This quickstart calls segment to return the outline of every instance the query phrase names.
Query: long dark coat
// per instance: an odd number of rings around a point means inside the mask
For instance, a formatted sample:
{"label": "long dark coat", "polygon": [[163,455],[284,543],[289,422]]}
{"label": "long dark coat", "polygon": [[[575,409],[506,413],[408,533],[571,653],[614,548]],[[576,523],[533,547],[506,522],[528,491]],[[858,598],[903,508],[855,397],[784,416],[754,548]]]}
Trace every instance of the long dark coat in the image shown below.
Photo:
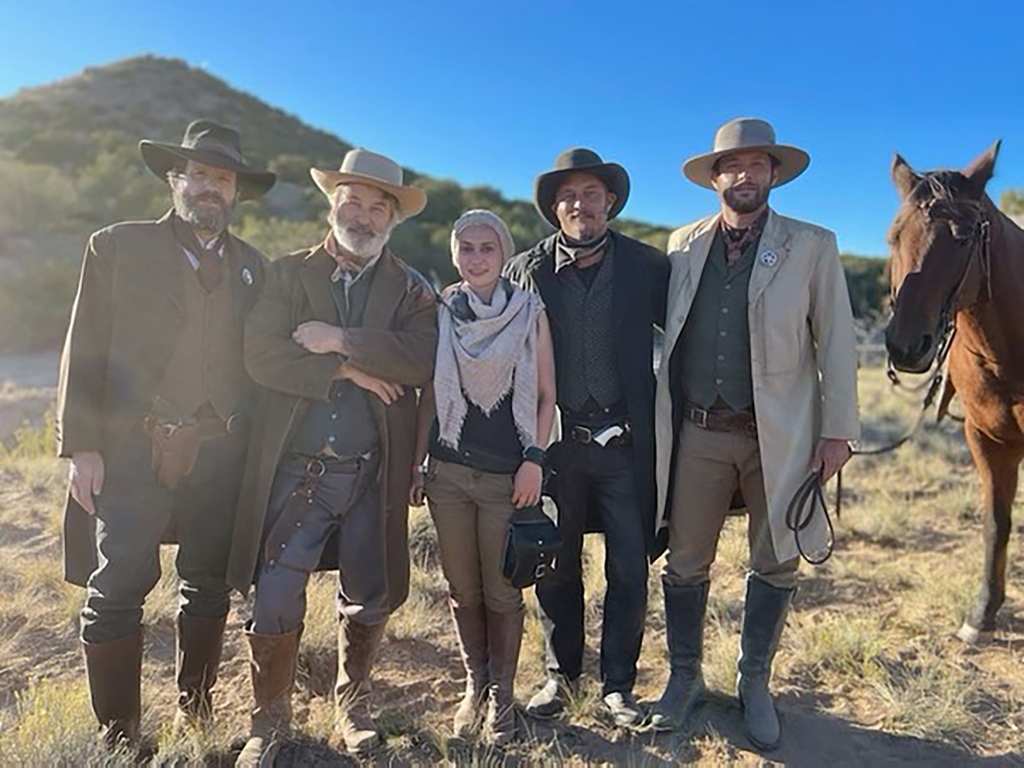
{"label": "long dark coat", "polygon": [[[297,325],[313,320],[340,325],[329,281],[336,264],[322,246],[281,258],[270,267],[266,288],[247,322],[245,341],[246,367],[253,379],[265,388],[261,394],[239,500],[234,539],[228,567],[228,584],[245,594],[251,586],[260,558],[260,547],[274,475],[293,430],[297,428],[311,400],[327,400],[339,358],[309,353],[290,338]],[[385,526],[389,600],[392,611],[404,602],[409,590],[408,498],[415,439],[416,399],[414,388],[425,385],[432,378],[437,339],[435,294],[424,278],[385,249],[376,267],[361,327],[345,329],[348,361],[368,374],[406,387],[404,395],[388,407],[375,394],[368,397],[381,439],[381,524]],[[319,567],[323,570],[336,569],[336,547],[329,542]]]}
{"label": "long dark coat", "polygon": [[[654,354],[655,328],[664,329],[670,265],[662,251],[611,230],[616,270],[613,288],[613,324],[616,334],[617,363],[631,425],[639,499],[644,518],[648,555],[653,561],[664,551],[667,541],[664,531],[657,533],[655,523],[656,501],[655,472],[654,412],[655,393]],[[506,275],[521,287],[538,292],[548,309],[555,355],[563,354],[569,333],[558,309],[562,301],[561,290],[554,271],[554,250],[556,235],[551,235],[529,250],[516,256],[506,267]]]}
{"label": "long dark coat", "polygon": [[[113,455],[131,431],[140,428],[184,325],[185,301],[181,270],[182,248],[174,236],[170,212],[158,221],[129,222],[112,225],[93,234],[86,247],[78,289],[62,356],[58,389],[56,426],[59,456],[69,458],[76,452],[99,451],[105,458]],[[97,566],[94,520],[68,494],[64,520],[65,579],[82,586]],[[243,324],[263,285],[265,257],[242,240],[228,233],[225,253],[238,323]],[[164,540],[174,542],[172,530]],[[245,401],[254,402],[254,394]]]}

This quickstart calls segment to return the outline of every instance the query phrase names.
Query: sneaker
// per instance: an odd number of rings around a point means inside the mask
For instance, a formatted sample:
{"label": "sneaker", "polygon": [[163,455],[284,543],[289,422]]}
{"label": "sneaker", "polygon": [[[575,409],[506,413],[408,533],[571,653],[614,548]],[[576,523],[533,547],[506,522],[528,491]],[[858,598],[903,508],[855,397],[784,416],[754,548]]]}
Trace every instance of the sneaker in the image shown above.
{"label": "sneaker", "polygon": [[621,692],[616,691],[606,694],[602,699],[605,709],[612,717],[616,725],[620,727],[632,727],[640,725],[643,719],[643,711],[633,694],[627,691]]}
{"label": "sneaker", "polygon": [[551,676],[544,685],[530,700],[525,709],[526,714],[539,719],[549,719],[557,716],[565,709],[568,696],[575,695],[576,685],[575,681],[570,681],[559,676]]}

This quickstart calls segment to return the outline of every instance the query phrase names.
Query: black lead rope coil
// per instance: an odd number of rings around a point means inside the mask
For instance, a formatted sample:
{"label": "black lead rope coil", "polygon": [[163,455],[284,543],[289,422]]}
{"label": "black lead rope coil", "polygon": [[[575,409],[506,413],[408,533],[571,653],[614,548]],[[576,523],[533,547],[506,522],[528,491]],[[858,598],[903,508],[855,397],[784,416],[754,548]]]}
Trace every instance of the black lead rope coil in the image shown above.
{"label": "black lead rope coil", "polygon": [[[810,474],[801,485],[792,498],[787,509],[785,520],[787,526],[794,534],[795,541],[799,554],[808,563],[816,566],[824,563],[832,556],[835,541],[833,524],[826,503],[821,471]],[[824,556],[819,559],[813,558],[806,553],[801,542],[801,532],[807,529],[813,519],[816,509],[820,507],[828,528],[828,537]]]}

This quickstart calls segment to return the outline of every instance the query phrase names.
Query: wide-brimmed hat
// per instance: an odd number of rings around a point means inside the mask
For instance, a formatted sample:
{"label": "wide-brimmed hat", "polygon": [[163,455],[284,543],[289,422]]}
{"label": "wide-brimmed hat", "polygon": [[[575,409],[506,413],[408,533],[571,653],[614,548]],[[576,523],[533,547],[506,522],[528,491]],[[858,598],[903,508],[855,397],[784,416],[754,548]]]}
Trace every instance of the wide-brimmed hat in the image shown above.
{"label": "wide-brimmed hat", "polygon": [[200,119],[189,124],[180,145],[146,140],[140,141],[139,148],[145,164],[159,178],[166,180],[168,172],[181,160],[189,160],[232,171],[237,174],[238,195],[240,199],[252,199],[259,198],[271,189],[276,181],[276,175],[248,163],[241,152],[241,144],[238,132],[208,120]]}
{"label": "wide-brimmed hat", "polygon": [[329,197],[338,185],[349,183],[365,184],[382,190],[392,195],[398,200],[402,217],[407,218],[417,215],[426,207],[427,194],[419,188],[404,185],[402,167],[386,156],[363,149],[354,149],[347,152],[338,171],[322,170],[315,168],[310,168],[310,173],[317,186]]}
{"label": "wide-brimmed hat", "polygon": [[555,160],[553,169],[536,176],[534,190],[534,203],[540,215],[557,229],[560,225],[553,209],[558,186],[565,177],[573,173],[587,173],[598,177],[617,198],[608,214],[608,220],[614,219],[624,208],[630,191],[630,182],[626,170],[618,163],[606,163],[595,151],[585,148],[572,148],[560,153]]}
{"label": "wide-brimmed hat", "polygon": [[737,118],[722,125],[715,134],[713,151],[689,158],[682,166],[683,174],[694,183],[705,188],[714,189],[711,180],[716,162],[725,155],[741,151],[764,151],[777,160],[775,187],[788,183],[805,171],[810,161],[808,153],[797,147],[776,143],[775,131],[767,121],[755,118]]}

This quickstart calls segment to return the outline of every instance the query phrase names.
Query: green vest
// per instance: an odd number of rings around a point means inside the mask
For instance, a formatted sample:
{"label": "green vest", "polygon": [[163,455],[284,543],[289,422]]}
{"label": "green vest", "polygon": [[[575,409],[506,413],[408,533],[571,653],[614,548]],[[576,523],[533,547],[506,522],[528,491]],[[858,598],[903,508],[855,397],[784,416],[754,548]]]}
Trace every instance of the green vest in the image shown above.
{"label": "green vest", "polygon": [[724,403],[734,410],[753,409],[753,393],[750,358],[750,338],[747,308],[748,286],[760,237],[749,243],[738,260],[731,266],[726,265],[724,238],[720,231],[715,234],[699,284],[679,342],[679,353],[675,356],[683,399],[705,410]]}

